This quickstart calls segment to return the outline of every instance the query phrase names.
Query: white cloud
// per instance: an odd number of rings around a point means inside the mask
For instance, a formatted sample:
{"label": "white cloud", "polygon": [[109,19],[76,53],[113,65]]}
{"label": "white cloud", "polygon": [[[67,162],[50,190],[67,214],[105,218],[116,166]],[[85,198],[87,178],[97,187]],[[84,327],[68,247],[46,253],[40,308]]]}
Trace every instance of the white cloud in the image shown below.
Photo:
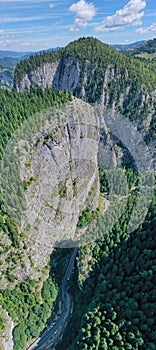
{"label": "white cloud", "polygon": [[78,30],[86,28],[88,24],[88,21],[92,20],[92,19],[96,14],[96,9],[93,3],[89,3],[84,0],[81,0],[76,3],[74,3],[70,6],[69,11],[70,12],[76,13],[74,21],[74,26],[73,26],[69,29],[72,31],[78,31]]}
{"label": "white cloud", "polygon": [[50,8],[54,8],[55,6],[55,4],[54,3],[50,3],[49,6]]}
{"label": "white cloud", "polygon": [[0,36],[5,36],[6,34],[7,33],[3,30],[0,30]]}
{"label": "white cloud", "polygon": [[146,6],[146,0],[130,0],[122,9],[118,10],[115,14],[111,16],[107,16],[100,25],[96,27],[96,31],[112,31],[121,30],[125,28],[127,26],[132,26],[141,25],[142,23],[142,18],[144,15],[144,11],[142,11]]}
{"label": "white cloud", "polygon": [[0,18],[0,23],[8,23],[21,22],[34,21],[47,19],[52,17],[50,15],[48,16],[38,16],[22,17],[6,17]]}
{"label": "white cloud", "polygon": [[156,22],[154,23],[150,26],[146,28],[140,28],[136,29],[136,32],[140,34],[145,34],[152,33],[152,32],[156,33]]}

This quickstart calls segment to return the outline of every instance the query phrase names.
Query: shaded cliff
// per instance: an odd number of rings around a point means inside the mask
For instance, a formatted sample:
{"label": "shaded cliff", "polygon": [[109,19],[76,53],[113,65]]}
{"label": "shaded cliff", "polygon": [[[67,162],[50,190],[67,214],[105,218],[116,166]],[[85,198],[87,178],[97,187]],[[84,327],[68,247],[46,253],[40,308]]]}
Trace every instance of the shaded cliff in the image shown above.
{"label": "shaded cliff", "polygon": [[[36,118],[31,117],[28,123],[24,123],[17,149],[21,157],[20,177],[25,195],[25,206],[23,210],[21,227],[18,232],[2,231],[9,217],[13,217],[12,208],[16,213],[16,207],[11,208],[2,215],[3,223],[1,234],[2,243],[1,266],[1,289],[13,288],[21,281],[33,278],[41,280],[49,273],[48,264],[53,247],[67,246],[71,247],[75,238],[76,245],[78,237],[75,233],[80,214],[88,207],[93,213],[99,206],[99,165],[105,168],[107,163],[110,168],[122,163],[123,155],[127,162],[127,150],[118,138],[111,134],[107,128],[106,121],[109,116],[108,111],[114,116],[117,111],[135,123],[139,130],[148,131],[155,115],[155,90],[156,76],[150,67],[127,56],[92,38],[84,38],[76,41],[58,52],[41,54],[20,63],[15,70],[14,86],[19,93],[29,89],[28,98],[21,108],[21,114],[15,113],[20,120],[23,110],[27,108],[28,102],[31,98],[31,87],[40,87],[45,89],[44,94],[49,93],[47,87],[54,87],[60,90],[68,89],[76,96],[73,101],[62,108],[58,106],[53,115],[53,110],[44,111],[41,115],[42,122],[39,126]],[[4,171],[4,178],[9,188],[9,195],[12,200],[13,190],[13,178],[8,177],[8,173]],[[15,169],[16,165],[12,157],[12,143],[10,143],[10,150],[7,154],[10,159],[12,173],[16,173]],[[11,242],[11,235],[15,233],[19,238],[18,244],[13,246]],[[27,289],[25,303],[29,303],[29,289]],[[2,138],[8,140],[8,134],[4,134]],[[40,303],[38,298],[33,305]],[[43,93],[42,88],[36,95]],[[22,336],[26,334],[25,327]],[[9,130],[13,130],[12,123]],[[94,107],[90,105],[94,102]]]}
{"label": "shaded cliff", "polygon": [[[24,123],[18,133],[18,137],[15,148],[18,147],[17,158],[14,153],[11,141],[6,150],[8,157],[5,158],[5,164],[12,169],[13,158],[16,163],[19,156],[20,167],[20,178],[24,187],[24,193],[19,195],[19,180],[14,171],[8,175],[5,167],[2,171],[3,177],[3,188],[6,188],[6,180],[9,175],[9,180],[12,184],[12,193],[9,193],[8,201],[6,203],[9,213],[17,221],[16,213],[19,213],[19,205],[24,205],[21,215],[21,226],[19,230],[23,234],[18,247],[12,247],[11,251],[15,253],[22,249],[21,261],[11,264],[12,274],[18,276],[19,281],[28,276],[35,277],[42,275],[42,270],[47,264],[49,260],[51,252],[54,246],[61,246],[61,242],[66,242],[65,247],[70,247],[70,240],[76,243],[75,233],[76,227],[80,214],[87,205],[92,210],[98,208],[99,192],[98,155],[98,149],[100,134],[100,120],[99,116],[90,105],[75,98],[72,102],[60,108],[46,110],[37,116],[32,117]],[[10,253],[10,251],[1,255],[1,285],[5,288],[6,278],[4,271],[7,268],[5,262]],[[2,245],[9,244],[9,237],[1,233]],[[88,199],[90,192],[94,193],[91,199]],[[17,199],[19,203],[15,205],[15,197]]]}
{"label": "shaded cliff", "polygon": [[156,74],[152,67],[128,56],[93,38],[82,38],[68,45],[65,49],[61,49],[60,51],[41,55],[22,62],[16,68],[14,78],[14,85],[17,91],[22,91],[26,88],[29,90],[31,86],[39,86],[44,88],[53,86],[57,89],[62,90],[66,89],[72,92],[76,96],[90,103],[100,103],[104,109],[112,109],[120,112],[131,120],[137,122],[138,127],[147,131],[151,122],[155,110],[154,103],[156,95],[155,89],[156,83]]}

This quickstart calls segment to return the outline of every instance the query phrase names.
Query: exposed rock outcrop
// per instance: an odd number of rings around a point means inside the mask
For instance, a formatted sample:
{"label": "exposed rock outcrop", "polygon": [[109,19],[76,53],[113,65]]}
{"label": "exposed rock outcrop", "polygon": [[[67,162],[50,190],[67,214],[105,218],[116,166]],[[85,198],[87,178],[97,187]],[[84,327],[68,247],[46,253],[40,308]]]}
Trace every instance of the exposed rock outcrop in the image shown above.
{"label": "exposed rock outcrop", "polygon": [[12,350],[13,348],[13,340],[12,333],[14,326],[13,322],[9,316],[7,312],[2,309],[0,305],[0,311],[1,317],[2,315],[5,321],[5,325],[4,328],[0,333],[0,349],[3,350]]}
{"label": "exposed rock outcrop", "polygon": [[45,88],[47,87],[51,87],[53,84],[54,77],[56,73],[59,63],[60,62],[55,62],[53,63],[47,63],[33,71],[26,74],[20,82],[19,86],[15,87],[17,88],[17,91],[23,91],[25,88],[29,90],[30,88],[30,86],[37,86]]}
{"label": "exposed rock outcrop", "polygon": [[[155,92],[147,93],[141,87],[137,90],[135,95],[133,95],[133,90],[134,88],[131,83],[128,69],[122,72],[119,68],[109,64],[105,68],[101,68],[101,74],[99,74],[99,67],[97,63],[93,63],[86,59],[81,62],[80,60],[73,56],[63,56],[54,62],[42,64],[32,71],[30,71],[23,76],[19,83],[15,83],[15,87],[18,92],[27,89],[29,90],[31,86],[46,88],[47,87],[53,87],[59,90],[64,90],[66,89],[82,100],[89,102],[99,102],[106,109],[118,110],[122,111],[127,105],[133,116],[133,110],[132,106],[138,106],[136,122],[139,130],[148,130],[154,111]],[[142,116],[143,112],[142,111],[147,109],[146,115]],[[126,87],[123,90],[123,81]]]}
{"label": "exposed rock outcrop", "polygon": [[[26,207],[22,216],[22,224],[21,231],[25,233],[21,243],[21,261],[17,262],[13,268],[12,273],[18,276],[18,280],[28,277],[37,278],[42,274],[42,270],[49,260],[51,252],[54,246],[59,246],[70,247],[77,244],[75,240],[75,231],[79,216],[86,206],[93,210],[98,207],[99,191],[98,156],[99,142],[101,130],[100,125],[101,121],[98,113],[88,104],[78,99],[74,98],[72,102],[61,108],[54,111],[50,110],[43,113],[44,119],[42,127],[36,129],[36,118],[33,125],[33,118],[21,127],[25,132],[25,136],[21,133],[19,145],[22,156],[20,173],[21,179],[25,184]],[[29,141],[30,133],[27,133],[31,126],[31,141]],[[89,197],[92,191],[94,191],[94,196]],[[6,287],[2,277],[2,286]],[[11,196],[18,196],[13,192]],[[14,252],[20,248],[13,248]],[[1,269],[6,268],[2,264]]]}

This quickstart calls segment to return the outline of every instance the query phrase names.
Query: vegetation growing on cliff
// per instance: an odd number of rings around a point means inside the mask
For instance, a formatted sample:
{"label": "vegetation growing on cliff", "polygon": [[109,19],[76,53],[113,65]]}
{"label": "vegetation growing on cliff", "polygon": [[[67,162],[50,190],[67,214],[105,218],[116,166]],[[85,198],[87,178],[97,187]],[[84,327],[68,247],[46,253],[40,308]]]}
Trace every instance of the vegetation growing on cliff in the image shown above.
{"label": "vegetation growing on cliff", "polygon": [[1,304],[4,309],[8,311],[9,314],[14,322],[15,326],[13,333],[14,339],[14,350],[19,350],[23,348],[30,339],[38,337],[39,333],[43,330],[48,319],[51,315],[51,312],[53,303],[56,299],[58,293],[58,289],[53,280],[52,275],[46,279],[40,292],[41,281],[37,281],[29,279],[25,281],[18,285],[15,289],[2,291],[0,295]]}
{"label": "vegetation growing on cliff", "polygon": [[[67,73],[70,70],[66,68],[66,63],[69,58],[69,66],[76,70],[77,82],[72,91],[74,95],[90,103],[103,103],[102,108],[109,109],[113,107],[126,117],[132,121],[137,121],[141,122],[145,120],[151,112],[152,115],[154,110],[152,93],[155,89],[156,83],[156,68],[148,63],[140,61],[131,57],[124,53],[118,51],[94,38],[80,38],[65,47],[58,52],[44,53],[21,62],[15,69],[14,83],[17,89],[20,85],[19,82],[27,73],[35,70],[38,66],[42,66],[46,63],[55,60],[60,59],[60,63],[58,69],[58,74],[59,78],[55,84],[58,88],[61,81],[61,76],[66,83],[69,78]],[[72,57],[72,67],[70,61]],[[61,89],[63,88],[61,84]]]}
{"label": "vegetation growing on cliff", "polygon": [[10,91],[3,89],[0,90],[0,105],[1,109],[0,122],[0,157],[1,157],[9,139],[15,130],[26,120],[36,113],[45,109],[51,108],[53,106],[64,103],[71,100],[72,95],[66,91],[58,91],[53,88],[46,89],[38,88],[31,87],[30,92],[26,91],[23,93],[18,93],[13,89]]}
{"label": "vegetation growing on cliff", "polygon": [[28,59],[23,60],[18,64],[17,65],[14,74],[14,83],[18,85],[22,79],[24,75],[28,74],[32,71],[37,69],[37,68],[41,66],[45,63],[49,63],[56,62],[60,57],[62,50],[57,51],[47,52],[46,52],[38,54],[34,56],[32,56]]}
{"label": "vegetation growing on cliff", "polygon": [[[72,292],[75,294],[75,308],[72,320],[66,332],[63,341],[57,348],[58,350],[99,349],[107,350],[111,349],[115,350],[140,349],[144,350],[149,349],[155,349],[156,336],[153,328],[156,320],[154,310],[155,301],[154,284],[154,278],[156,266],[154,249],[155,245],[155,220],[156,208],[154,202],[147,216],[142,228],[130,234],[127,233],[127,229],[126,217],[130,215],[131,208],[133,205],[132,197],[125,213],[121,218],[119,222],[109,233],[104,235],[104,241],[92,248],[89,246],[88,251],[92,250],[92,258],[89,262],[91,271],[83,286],[82,291],[77,290]],[[85,251],[85,259],[87,255],[87,246],[80,249]]]}
{"label": "vegetation growing on cliff", "polygon": [[[39,292],[43,282],[29,279],[24,281],[11,290],[12,289],[1,290],[0,297],[0,301],[3,308],[7,310],[14,322],[15,326],[13,334],[14,338],[14,349],[18,350],[23,348],[28,340],[39,335],[39,332],[43,330],[47,321],[51,314],[52,305],[57,296],[57,287],[51,274],[51,276],[44,282],[41,293]],[[59,92],[54,89],[47,89],[44,91],[39,88],[31,88],[30,92],[20,93],[19,94],[14,90],[10,91],[3,89],[0,90],[0,104],[1,108],[0,125],[0,156],[2,159],[5,149],[10,138],[20,125],[34,114],[47,108],[70,101],[72,97],[71,94],[66,91]],[[20,261],[21,257],[20,249],[18,250],[23,233],[19,234],[18,229],[12,221],[12,218],[6,210],[2,195],[0,198],[0,228],[1,234],[8,236],[11,245],[0,244],[0,252],[1,256],[0,265],[6,264],[6,269],[1,272],[11,284],[15,282],[17,283],[17,278],[14,274],[12,266]],[[7,253],[6,261],[3,261],[3,256]],[[1,331],[3,326],[2,320],[1,318],[0,323]],[[48,271],[46,268],[45,272],[47,275]],[[30,257],[32,265],[33,263],[32,258]],[[11,168],[15,170],[13,164]],[[13,251],[15,247],[18,251]]]}
{"label": "vegetation growing on cliff", "polygon": [[[115,87],[114,91],[116,95],[118,92],[117,86],[120,85],[120,89],[124,90],[132,81],[139,87],[143,85],[145,89],[151,90],[155,88],[156,77],[152,70],[148,65],[135,60],[123,53],[118,51],[96,39],[88,37],[89,38],[81,38],[69,44],[65,48],[55,52],[45,53],[39,55],[33,56],[29,59],[23,61],[16,66],[14,77],[14,82],[16,87],[25,75],[33,71],[38,67],[42,66],[46,63],[56,62],[60,58],[63,66],[64,58],[71,57],[75,58],[75,60],[79,62],[82,69],[81,75],[88,65],[89,70],[93,75],[89,83],[90,89],[93,85],[97,84],[95,100],[100,98],[105,72],[107,67],[114,68],[114,78]],[[93,97],[88,95],[88,99]],[[77,87],[76,93],[78,93],[78,89]],[[87,61],[89,64],[85,65]]]}
{"label": "vegetation growing on cliff", "polygon": [[[72,320],[58,349],[65,350],[92,349],[101,350],[129,350],[146,350],[155,349],[155,335],[153,327],[155,321],[154,308],[155,297],[154,290],[154,279],[155,267],[154,253],[156,214],[156,209],[154,200],[144,223],[139,229],[132,233],[127,233],[127,226],[137,198],[137,173],[126,169],[128,180],[128,190],[135,189],[129,195],[125,211],[120,218],[119,222],[114,224],[114,217],[109,218],[112,223],[112,228],[105,233],[102,221],[98,214],[100,229],[95,227],[96,235],[102,234],[102,242],[81,248],[82,255],[86,257],[89,250],[92,256],[88,264],[90,272],[80,291],[75,284],[72,289],[74,294],[75,306]],[[150,93],[155,89],[156,77],[154,70],[149,66],[120,53],[92,38],[85,38],[70,44],[58,53],[47,53],[25,61],[18,65],[15,72],[15,84],[19,83],[23,76],[44,63],[57,61],[60,56],[62,60],[67,57],[74,56],[81,66],[81,78],[88,71],[89,79],[86,86],[86,100],[90,102],[100,101],[104,86],[104,79],[107,67],[109,66],[109,73],[114,79],[110,78],[104,101],[108,108],[113,106],[114,102],[118,108],[121,95],[130,86],[129,93],[119,110],[125,115],[135,122],[139,117],[146,119],[150,108],[155,108]],[[27,280],[16,286],[13,290],[9,289],[1,291],[0,298],[1,304],[10,314],[15,323],[14,336],[15,345],[13,349],[18,350],[24,347],[26,342],[33,337],[37,337],[39,333],[43,329],[51,310],[52,304],[56,298],[58,290],[53,275],[53,271],[59,274],[59,283],[64,275],[60,273],[65,265],[61,262],[56,272],[56,265],[39,293],[41,286],[35,280]],[[1,125],[0,140],[0,156],[2,157],[7,143],[14,131],[31,115],[43,109],[59,103],[66,102],[71,99],[71,94],[67,92],[59,92],[53,89],[30,88],[30,90],[18,94],[14,89],[10,92],[2,89],[0,93],[1,116],[0,121]],[[0,229],[8,235],[10,240],[10,245],[0,245],[2,253],[9,252],[10,248],[17,248],[22,238],[19,234],[4,206],[2,196],[0,202]],[[16,278],[9,266],[10,261],[15,264],[21,255],[10,252],[7,257],[6,277],[11,284]],[[101,193],[110,191],[105,170],[100,169],[100,180]],[[151,122],[151,127],[147,140],[153,142],[155,135],[155,113]],[[86,211],[81,219],[87,223],[91,221],[93,214]],[[74,92],[79,97],[82,86],[81,82]],[[59,193],[64,197],[66,191],[64,187]],[[120,195],[121,184],[119,180],[117,191]],[[64,248],[62,253],[59,249],[59,258],[65,254]],[[88,68],[85,64],[88,59],[89,63]],[[4,263],[1,259],[0,264]],[[110,177],[114,175],[110,173]]]}

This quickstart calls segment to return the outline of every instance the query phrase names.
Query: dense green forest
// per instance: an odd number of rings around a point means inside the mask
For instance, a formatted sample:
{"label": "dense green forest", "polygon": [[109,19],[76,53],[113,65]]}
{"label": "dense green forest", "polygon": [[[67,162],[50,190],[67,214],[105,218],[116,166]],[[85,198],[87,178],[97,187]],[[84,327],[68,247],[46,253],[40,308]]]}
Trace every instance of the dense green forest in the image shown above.
{"label": "dense green forest", "polygon": [[[14,77],[14,81],[15,85],[18,85],[24,75],[29,73],[45,63],[54,62],[60,59],[63,63],[65,57],[73,57],[79,61],[82,66],[88,59],[90,63],[90,71],[92,68],[93,63],[94,67],[98,68],[94,77],[94,83],[100,80],[99,88],[102,83],[106,68],[109,65],[115,66],[115,69],[118,70],[118,75],[122,71],[122,85],[119,81],[120,89],[121,87],[125,88],[128,83],[133,81],[140,86],[142,85],[151,89],[155,86],[156,78],[151,69],[145,64],[138,61],[133,60],[133,58],[129,57],[125,54],[120,52],[105,44],[96,39],[88,37],[90,38],[81,38],[69,44],[65,48],[55,52],[41,53],[40,55],[32,56],[27,60],[24,60],[17,65],[15,71]],[[126,78],[126,70],[128,74],[128,78]]]}
{"label": "dense green forest", "polygon": [[24,75],[34,70],[38,67],[39,67],[45,63],[49,63],[56,62],[60,57],[62,50],[60,49],[61,50],[56,51],[40,53],[41,54],[37,54],[34,56],[32,56],[28,59],[23,60],[18,64],[17,65],[14,74],[14,83],[16,84],[20,83],[21,80]]}
{"label": "dense green forest", "polygon": [[53,275],[47,278],[43,284],[41,292],[40,293],[41,280],[37,281],[37,280],[30,279],[26,280],[20,284],[13,290],[5,290],[0,293],[0,299],[2,307],[7,310],[9,314],[14,322],[15,326],[13,333],[14,341],[14,350],[19,350],[23,348],[30,339],[38,337],[40,332],[45,328],[45,325],[48,319],[51,315],[53,303],[56,299],[58,293],[58,289],[56,285],[53,280]]}
{"label": "dense green forest", "polygon": [[[51,273],[48,279],[43,282],[42,279],[38,281],[29,279],[19,284],[13,289],[1,290],[0,297],[1,306],[8,311],[14,322],[15,326],[13,334],[14,338],[14,349],[19,350],[23,348],[28,340],[38,336],[40,331],[42,331],[48,319],[51,315],[52,305],[56,298],[58,293],[58,289],[57,285],[54,281],[53,273]],[[65,103],[71,100],[72,95],[66,91],[59,92],[54,89],[48,89],[44,91],[38,88],[32,88],[29,92],[21,93],[17,93],[13,88],[10,92],[6,89],[0,89],[0,105],[1,109],[0,122],[0,157],[2,158],[5,153],[5,149],[10,138],[20,125],[37,112],[41,111],[48,108]],[[4,246],[1,242],[0,247],[0,252],[1,256],[13,247],[18,248],[19,243],[22,238],[18,232],[18,230],[5,208],[2,195],[0,198],[0,229],[10,237],[10,246]],[[15,264],[20,258],[20,252],[11,251],[6,260],[6,264],[12,262]],[[4,272],[7,280],[12,283],[16,280],[16,276],[13,276],[12,269],[8,267]],[[46,277],[50,268],[50,264],[44,271]],[[1,320],[1,330],[3,327],[3,320]],[[0,259],[0,265],[4,262]],[[42,288],[40,293],[41,286]]]}
{"label": "dense green forest", "polygon": [[156,211],[155,198],[144,223],[138,230],[130,234],[127,233],[127,224],[131,209],[134,203],[131,195],[126,211],[122,216],[119,221],[108,234],[103,231],[103,242],[93,247],[87,246],[83,247],[79,254],[85,257],[92,254],[92,258],[89,263],[91,272],[80,290],[73,285],[70,287],[74,295],[75,305],[73,316],[68,328],[65,333],[62,344],[58,345],[57,350],[64,350],[93,349],[101,350],[118,349],[125,350],[130,349],[135,350],[139,349],[144,350],[155,349],[156,335],[154,329],[154,325],[156,321],[155,306],[155,299],[154,281],[156,269],[155,248],[155,237]]}
{"label": "dense green forest", "polygon": [[[104,105],[106,109],[110,109],[113,106],[123,115],[128,118],[134,123],[136,120],[145,121],[150,112],[154,116],[154,101],[150,95],[152,91],[154,91],[156,84],[156,66],[150,65],[145,62],[141,62],[127,55],[126,53],[120,52],[94,38],[80,38],[59,51],[50,53],[45,53],[31,57],[30,59],[23,61],[16,66],[14,77],[14,84],[17,89],[19,83],[25,74],[28,74],[35,70],[38,66],[42,66],[47,62],[51,62],[60,60],[59,70],[60,80],[65,70],[66,60],[72,58],[74,65],[79,67],[80,73],[78,85],[74,88],[73,93],[77,97],[85,99],[86,102],[93,103],[101,102],[102,97],[104,94]],[[85,96],[83,96],[82,89],[82,85],[85,90]],[[127,95],[124,99],[123,97],[126,91],[128,91]],[[105,78],[107,81],[104,87]],[[58,84],[57,88],[59,88],[59,80]],[[85,76],[87,75],[87,82]]]}
{"label": "dense green forest", "polygon": [[137,57],[145,60],[156,61],[156,39],[152,39],[154,40],[149,40],[142,46],[140,46],[136,48],[129,50],[128,49],[128,54],[129,54],[134,57]]}
{"label": "dense green forest", "polygon": [[[129,232],[128,226],[132,213],[135,221],[140,213],[133,211],[139,195],[139,180],[138,173],[133,166],[133,160],[128,163],[123,164],[124,169],[111,170],[99,169],[101,195],[109,199],[112,189],[110,184],[118,179],[115,196],[123,197],[118,199],[119,211],[121,203],[121,215],[119,220],[115,220],[114,207],[107,218],[109,223],[109,230],[107,230],[99,208],[94,211],[87,209],[81,213],[78,224],[78,229],[89,225],[87,233],[98,238],[95,243],[80,247],[74,278],[70,283],[70,291],[73,295],[74,301],[74,311],[70,322],[64,334],[62,342],[57,346],[57,350],[130,350],[155,350],[156,336],[153,325],[156,323],[154,306],[155,302],[154,280],[156,267],[156,261],[154,252],[155,244],[156,206],[154,194],[146,219],[135,232]],[[73,56],[83,67],[81,74],[85,73],[85,62],[89,59],[90,80],[86,89],[86,100],[91,103],[99,101],[102,93],[104,76],[108,65],[114,69],[114,78],[108,84],[109,95],[108,108],[112,107],[114,101],[118,104],[121,95],[129,85],[130,87],[129,94],[119,111],[135,123],[140,118],[145,120],[150,110],[152,115],[150,127],[145,138],[147,142],[153,143],[155,139],[155,105],[150,94],[155,90],[156,82],[156,76],[154,67],[117,51],[93,38],[83,38],[78,40],[57,52],[44,53],[23,61],[15,68],[15,85],[19,83],[25,74],[47,62],[54,62],[60,59],[64,64],[66,57]],[[0,293],[0,301],[3,308],[8,311],[14,322],[15,326],[13,333],[14,341],[14,350],[21,350],[29,340],[39,335],[51,314],[52,307],[57,297],[66,266],[66,256],[70,256],[72,250],[62,249],[55,249],[51,257],[51,261],[43,272],[45,278],[36,279],[29,279],[17,284],[14,288],[2,289]],[[67,102],[72,99],[72,94],[67,91],[59,91],[53,88],[45,89],[31,87],[30,91],[17,93],[15,89],[10,90],[0,89],[0,159],[2,159],[8,142],[13,134],[23,122],[39,111]],[[20,261],[20,252],[15,253],[14,249],[18,248],[22,238],[5,207],[4,198],[0,196],[0,230],[7,234],[10,240],[10,247],[0,244],[1,255],[5,252],[9,252],[6,263]],[[8,266],[4,273],[8,282],[14,283],[16,278]],[[81,275],[80,268],[88,258],[88,271],[87,278]],[[74,94],[80,97],[81,81],[80,86],[75,89]],[[0,330],[4,328],[4,321],[0,316]],[[96,220],[97,225],[92,228],[91,221]],[[127,175],[127,187],[122,186]],[[143,197],[142,206],[146,204]],[[143,94],[149,99],[143,98]],[[0,259],[0,265],[4,262]]]}
{"label": "dense green forest", "polygon": [[0,89],[0,108],[1,112],[0,119],[0,157],[1,157],[9,139],[15,130],[26,120],[36,113],[43,110],[51,107],[58,104],[64,103],[71,100],[71,94],[66,91],[61,92],[57,91],[53,88],[51,88],[44,90],[40,88],[34,88],[32,87],[29,92],[21,93],[17,93],[13,88],[11,91],[4,89]]}

